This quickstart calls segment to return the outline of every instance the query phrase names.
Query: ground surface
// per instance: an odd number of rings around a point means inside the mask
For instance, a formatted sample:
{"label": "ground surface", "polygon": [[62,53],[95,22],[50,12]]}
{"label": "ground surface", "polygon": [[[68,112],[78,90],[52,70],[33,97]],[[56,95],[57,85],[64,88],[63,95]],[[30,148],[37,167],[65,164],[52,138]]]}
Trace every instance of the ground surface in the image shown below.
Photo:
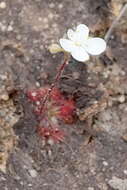
{"label": "ground surface", "polygon": [[[3,190],[91,190],[110,190],[114,189],[123,190],[127,190],[127,104],[126,100],[127,90],[127,52],[127,28],[122,19],[121,25],[117,27],[111,36],[106,53],[99,58],[93,59],[86,64],[78,63],[72,60],[66,69],[59,85],[60,89],[68,95],[75,93],[78,111],[78,120],[71,126],[65,126],[65,130],[68,134],[64,143],[51,146],[45,146],[43,142],[36,133],[36,128],[37,122],[25,95],[26,90],[31,88],[43,86],[51,83],[56,72],[58,65],[62,63],[63,54],[51,55],[46,48],[52,43],[57,43],[58,39],[63,36],[67,29],[82,23],[87,24],[95,35],[104,36],[111,23],[114,18],[111,11],[111,5],[109,0],[66,0],[62,1],[58,0],[5,0],[6,6],[0,6],[0,64],[1,76],[10,76],[12,82],[6,82],[5,77],[1,77],[5,84],[3,88],[1,82],[0,95],[0,101],[2,101],[0,109],[3,110],[10,105],[7,98],[13,99],[11,114],[6,113],[11,117],[15,117],[13,121],[2,115],[2,121],[5,120],[15,130],[8,133],[12,135],[9,141],[13,145],[4,149],[4,153],[11,149],[11,153],[7,162],[7,168],[6,173],[0,172],[0,189]],[[15,135],[18,137],[17,143],[14,143]],[[120,1],[121,6],[125,2]],[[15,149],[11,147],[15,144]],[[0,127],[4,128],[3,123]],[[19,119],[16,125],[14,124]]]}

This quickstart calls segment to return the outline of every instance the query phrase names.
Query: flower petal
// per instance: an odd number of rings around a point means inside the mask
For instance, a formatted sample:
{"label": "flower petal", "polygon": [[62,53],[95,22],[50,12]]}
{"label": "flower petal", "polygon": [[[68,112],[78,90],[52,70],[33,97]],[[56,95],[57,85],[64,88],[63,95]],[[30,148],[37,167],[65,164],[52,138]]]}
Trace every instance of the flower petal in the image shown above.
{"label": "flower petal", "polygon": [[74,34],[75,32],[71,29],[70,28],[67,32],[67,35],[70,40],[73,40]]}
{"label": "flower petal", "polygon": [[83,35],[87,38],[88,38],[89,33],[89,29],[86,25],[82,24],[81,24],[77,26],[76,31],[77,32],[78,32]]}
{"label": "flower petal", "polygon": [[86,50],[89,54],[94,55],[98,55],[105,51],[106,47],[106,43],[103,39],[99,38],[91,38],[87,40],[86,45]]}
{"label": "flower petal", "polygon": [[89,56],[85,50],[84,48],[77,46],[76,45],[73,49],[73,51],[71,53],[72,57],[78,61],[83,62],[87,61],[88,59],[89,61]]}
{"label": "flower petal", "polygon": [[61,46],[65,51],[70,52],[73,50],[74,44],[71,40],[64,39],[60,39],[59,41]]}
{"label": "flower petal", "polygon": [[88,38],[89,32],[89,28],[85,25],[81,24],[77,26],[76,32],[74,32],[73,37],[73,39],[72,39],[76,44],[80,44],[85,43],[85,42]]}

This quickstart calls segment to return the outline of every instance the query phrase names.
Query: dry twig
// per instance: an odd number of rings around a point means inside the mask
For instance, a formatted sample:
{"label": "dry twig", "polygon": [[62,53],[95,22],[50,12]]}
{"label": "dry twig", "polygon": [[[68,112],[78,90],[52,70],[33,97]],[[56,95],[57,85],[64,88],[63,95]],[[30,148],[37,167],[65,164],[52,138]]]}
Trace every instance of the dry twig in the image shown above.
{"label": "dry twig", "polygon": [[119,15],[113,22],[111,26],[107,32],[105,36],[105,40],[107,43],[114,29],[118,23],[121,18],[127,10],[127,2],[121,10]]}

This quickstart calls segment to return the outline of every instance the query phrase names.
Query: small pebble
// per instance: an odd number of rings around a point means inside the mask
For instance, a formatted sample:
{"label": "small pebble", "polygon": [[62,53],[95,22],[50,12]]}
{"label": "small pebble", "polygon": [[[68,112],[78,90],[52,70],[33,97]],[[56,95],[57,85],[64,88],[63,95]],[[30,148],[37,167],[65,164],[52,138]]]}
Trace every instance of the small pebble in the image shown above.
{"label": "small pebble", "polygon": [[54,16],[51,12],[48,16],[49,19],[53,19]]}
{"label": "small pebble", "polygon": [[2,32],[5,32],[7,28],[4,24],[0,23],[0,28]]}
{"label": "small pebble", "polygon": [[94,188],[92,187],[88,187],[88,190],[94,190]]}
{"label": "small pebble", "polygon": [[38,21],[42,22],[41,21],[43,20],[42,17],[38,17]]}
{"label": "small pebble", "polygon": [[127,170],[125,170],[123,171],[126,176],[127,174]]}
{"label": "small pebble", "polygon": [[28,173],[32,176],[30,177],[34,177],[33,178],[37,177],[37,171],[33,169],[28,171],[30,172]]}
{"label": "small pebble", "polygon": [[2,181],[6,181],[6,178],[2,177],[0,179]]}
{"label": "small pebble", "polygon": [[122,137],[122,138],[126,143],[127,141],[127,134],[124,134]]}
{"label": "small pebble", "polygon": [[13,31],[13,28],[10,24],[7,29],[8,33],[9,32]]}
{"label": "small pebble", "polygon": [[108,163],[105,161],[103,161],[103,165],[106,166],[108,166]]}
{"label": "small pebble", "polygon": [[17,40],[21,40],[22,36],[21,38],[21,35],[17,35],[16,38]]}
{"label": "small pebble", "polygon": [[40,66],[37,66],[36,69],[39,70],[40,70]]}
{"label": "small pebble", "polygon": [[40,78],[42,79],[46,79],[45,80],[48,78],[48,74],[47,73],[42,71],[41,74]]}
{"label": "small pebble", "polygon": [[50,150],[48,150],[48,155],[51,159],[52,155],[52,151]]}
{"label": "small pebble", "polygon": [[103,73],[103,77],[106,79],[109,77],[110,71],[105,72]]}
{"label": "small pebble", "polygon": [[0,99],[5,101],[9,100],[9,98],[8,94],[2,94],[0,97]]}
{"label": "small pebble", "polygon": [[28,187],[32,187],[32,184],[28,184]]}
{"label": "small pebble", "polygon": [[39,87],[40,87],[40,83],[38,82],[36,82],[36,86]]}
{"label": "small pebble", "polygon": [[53,144],[54,146],[54,141],[52,139],[48,139],[48,144],[52,146]]}
{"label": "small pebble", "polygon": [[0,4],[0,8],[3,9],[7,8],[6,7],[6,3],[5,2],[1,2]]}
{"label": "small pebble", "polygon": [[63,8],[63,4],[59,4],[58,8],[61,9]]}
{"label": "small pebble", "polygon": [[44,46],[42,45],[40,45],[40,49],[43,50],[44,50]]}
{"label": "small pebble", "polygon": [[21,180],[20,183],[23,187],[24,183],[23,180],[22,182]]}
{"label": "small pebble", "polygon": [[0,75],[0,79],[5,80],[7,79],[7,76],[5,75]]}
{"label": "small pebble", "polygon": [[49,6],[49,8],[54,8],[55,6],[55,4],[54,3],[50,3]]}
{"label": "small pebble", "polygon": [[123,95],[121,95],[118,99],[119,102],[121,103],[125,102],[125,96]]}
{"label": "small pebble", "polygon": [[48,22],[48,18],[43,18],[43,21],[46,25]]}
{"label": "small pebble", "polygon": [[121,75],[124,76],[126,75],[126,72],[125,71],[121,71]]}

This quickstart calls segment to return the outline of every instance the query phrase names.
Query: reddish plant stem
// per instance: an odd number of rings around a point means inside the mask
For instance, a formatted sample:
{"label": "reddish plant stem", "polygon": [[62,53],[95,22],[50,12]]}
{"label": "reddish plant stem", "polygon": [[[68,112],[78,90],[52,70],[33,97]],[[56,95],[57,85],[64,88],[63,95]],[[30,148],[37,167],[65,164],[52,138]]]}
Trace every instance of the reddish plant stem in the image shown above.
{"label": "reddish plant stem", "polygon": [[53,89],[59,81],[62,74],[64,70],[66,65],[70,62],[67,60],[69,59],[65,60],[59,69],[57,74],[55,78],[53,83],[51,84],[50,88],[49,88],[47,93],[43,100],[41,107],[40,113],[42,113],[44,108],[51,93]]}

